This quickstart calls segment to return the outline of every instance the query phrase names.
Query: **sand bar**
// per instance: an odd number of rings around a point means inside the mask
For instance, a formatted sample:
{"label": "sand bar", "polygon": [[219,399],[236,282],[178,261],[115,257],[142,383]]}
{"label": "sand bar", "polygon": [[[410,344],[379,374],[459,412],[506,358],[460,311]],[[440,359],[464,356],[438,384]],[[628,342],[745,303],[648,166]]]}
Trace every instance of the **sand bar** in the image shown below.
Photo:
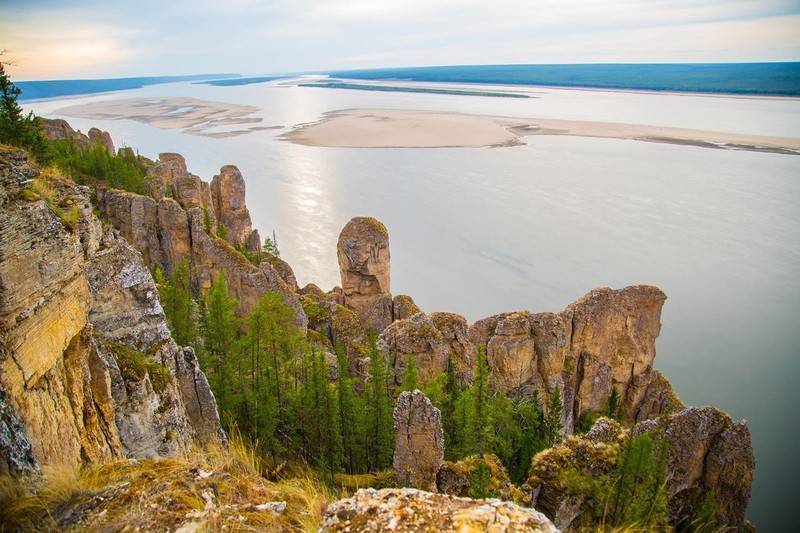
{"label": "sand bar", "polygon": [[498,147],[522,144],[521,138],[532,135],[562,135],[624,139],[691,145],[704,147],[800,154],[800,138],[775,137],[642,125],[550,119],[520,118],[428,111],[393,109],[346,109],[325,113],[319,122],[299,125],[281,137],[295,143],[312,146],[374,148]]}
{"label": "sand bar", "polygon": [[213,133],[206,131],[212,128],[260,123],[263,119],[251,116],[260,110],[255,106],[209,101],[185,97],[153,97],[102,101],[66,107],[57,110],[53,113],[70,117],[100,120],[115,120],[128,119],[147,124],[163,129],[185,129],[185,133],[213,136],[229,136],[256,131],[256,128]]}

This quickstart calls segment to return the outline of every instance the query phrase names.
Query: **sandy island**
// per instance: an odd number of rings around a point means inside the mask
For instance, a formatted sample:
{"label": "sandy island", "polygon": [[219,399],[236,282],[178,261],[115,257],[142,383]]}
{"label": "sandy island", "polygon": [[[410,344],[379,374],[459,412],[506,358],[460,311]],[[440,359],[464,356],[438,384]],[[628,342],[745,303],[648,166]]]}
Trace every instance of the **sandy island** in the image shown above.
{"label": "sandy island", "polygon": [[222,131],[207,131],[216,128],[260,123],[263,119],[250,116],[258,112],[259,108],[254,106],[202,100],[185,97],[152,97],[103,101],[66,107],[56,110],[55,113],[70,117],[100,120],[115,120],[128,119],[147,124],[163,129],[184,129],[183,133],[215,137],[229,137],[266,129],[273,129],[277,126],[252,126],[247,128]]}
{"label": "sandy island", "polygon": [[643,125],[549,119],[517,118],[428,111],[393,109],[346,109],[325,113],[319,122],[300,125],[280,137],[298,144],[314,146],[375,148],[496,147],[522,144],[520,138],[532,135],[563,135],[636,140],[691,145],[704,147],[800,154],[800,139],[719,132]]}

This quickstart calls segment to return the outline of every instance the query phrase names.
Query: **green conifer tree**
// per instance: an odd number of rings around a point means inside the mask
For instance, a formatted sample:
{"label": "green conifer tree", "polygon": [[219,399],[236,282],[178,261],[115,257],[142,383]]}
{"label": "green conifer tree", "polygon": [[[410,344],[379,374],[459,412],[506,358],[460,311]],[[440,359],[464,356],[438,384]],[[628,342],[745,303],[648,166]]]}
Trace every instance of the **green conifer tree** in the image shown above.
{"label": "green conifer tree", "polygon": [[409,353],[406,357],[406,364],[403,371],[401,387],[400,387],[398,392],[413,391],[419,388],[418,376],[418,372],[413,354]]}
{"label": "green conifer tree", "polygon": [[371,329],[368,340],[370,361],[369,366],[370,379],[366,386],[367,436],[367,462],[369,471],[377,471],[390,466],[394,451],[393,416],[393,410],[389,385],[391,375],[384,357],[378,347],[377,335]]}
{"label": "green conifer tree", "polygon": [[[42,132],[41,120],[30,112],[25,116],[18,102],[21,91],[11,80],[5,71],[5,66],[8,62],[0,60],[0,143],[8,144],[27,149],[33,154],[40,164],[47,164],[49,160],[48,143]],[[5,51],[1,51],[1,57]]]}
{"label": "green conifer tree", "polygon": [[203,316],[203,334],[204,338],[201,362],[214,392],[220,409],[224,411],[231,411],[230,397],[234,382],[233,373],[233,364],[236,357],[237,341],[241,328],[241,324],[235,313],[237,306],[237,300],[229,295],[226,280],[226,271],[222,270],[206,292]]}
{"label": "green conifer tree", "polygon": [[471,453],[486,453],[491,446],[492,426],[490,411],[489,370],[487,359],[486,346],[482,344],[478,350],[475,380],[470,391],[471,400],[470,405],[471,409],[469,414],[470,448]]}
{"label": "green conifer tree", "polygon": [[561,389],[557,386],[555,390],[550,395],[548,402],[548,408],[543,420],[543,440],[546,447],[551,447],[561,441],[562,437],[561,430],[561,421],[563,410],[563,404],[561,396]]}
{"label": "green conifer tree", "polygon": [[620,416],[621,406],[619,393],[616,385],[614,385],[611,392],[610,396],[605,405],[604,411],[604,415],[608,417],[613,419],[618,420]]}
{"label": "green conifer tree", "polygon": [[181,346],[197,345],[197,325],[198,311],[197,306],[193,299],[190,287],[191,283],[191,273],[188,261],[183,257],[177,264],[170,279],[164,280],[163,273],[159,275],[161,281],[157,284],[162,305],[173,337],[176,343]]}
{"label": "green conifer tree", "polygon": [[366,467],[364,453],[364,431],[363,408],[359,397],[355,394],[354,381],[349,374],[349,363],[341,342],[337,341],[335,349],[339,374],[337,384],[337,398],[338,402],[340,426],[346,473],[352,474],[363,471]]}

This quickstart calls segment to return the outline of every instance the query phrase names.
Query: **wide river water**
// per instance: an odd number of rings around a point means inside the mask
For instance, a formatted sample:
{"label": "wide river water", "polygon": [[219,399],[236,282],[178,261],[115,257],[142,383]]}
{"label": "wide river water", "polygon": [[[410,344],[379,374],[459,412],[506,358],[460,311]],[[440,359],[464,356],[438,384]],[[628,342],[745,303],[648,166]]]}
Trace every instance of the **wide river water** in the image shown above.
{"label": "wide river water", "polygon": [[[190,171],[208,180],[225,164],[236,164],[246,178],[248,206],[263,237],[275,230],[282,255],[293,267],[300,283],[314,282],[326,290],[339,283],[335,244],[340,230],[352,216],[372,215],[384,222],[390,231],[393,294],[410,294],[423,310],[460,312],[471,321],[507,310],[558,311],[596,286],[657,285],[667,293],[655,362],[687,405],[717,405],[737,419],[747,419],[754,441],[757,465],[749,516],[763,531],[782,530],[794,521],[800,488],[800,426],[795,410],[800,401],[800,156],[723,150],[625,140],[535,136],[526,138],[524,146],[497,148],[386,149],[326,148],[295,145],[276,137],[294,124],[317,121],[325,110],[368,107],[424,109],[520,117],[556,118],[657,125],[800,138],[800,100],[745,98],[527,88],[537,98],[521,99],[306,88],[274,82],[229,88],[179,83],[104,95],[25,103],[41,116],[64,118],[85,132],[93,125],[110,132],[118,146],[132,146],[151,159],[168,150],[184,154]],[[234,137],[212,138],[159,129],[130,120],[106,121],[75,119],[57,113],[63,106],[99,101],[168,95],[256,105],[264,126],[284,127]]]}

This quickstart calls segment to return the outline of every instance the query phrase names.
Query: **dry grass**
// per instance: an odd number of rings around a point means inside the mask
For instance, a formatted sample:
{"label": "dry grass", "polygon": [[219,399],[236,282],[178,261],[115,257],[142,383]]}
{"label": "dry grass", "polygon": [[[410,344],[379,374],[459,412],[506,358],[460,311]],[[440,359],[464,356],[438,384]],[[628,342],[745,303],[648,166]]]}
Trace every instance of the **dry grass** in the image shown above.
{"label": "dry grass", "polygon": [[[188,457],[120,461],[79,471],[71,468],[49,468],[40,478],[23,482],[0,478],[0,531],[90,531],[111,530],[172,531],[186,524],[196,524],[200,531],[295,531],[300,532],[317,531],[329,503],[340,496],[326,486],[310,471],[289,479],[271,483],[259,474],[263,465],[250,445],[234,434],[229,447],[213,446],[204,451],[196,450]],[[272,503],[282,506],[285,501],[285,510],[277,512],[257,506]]]}

